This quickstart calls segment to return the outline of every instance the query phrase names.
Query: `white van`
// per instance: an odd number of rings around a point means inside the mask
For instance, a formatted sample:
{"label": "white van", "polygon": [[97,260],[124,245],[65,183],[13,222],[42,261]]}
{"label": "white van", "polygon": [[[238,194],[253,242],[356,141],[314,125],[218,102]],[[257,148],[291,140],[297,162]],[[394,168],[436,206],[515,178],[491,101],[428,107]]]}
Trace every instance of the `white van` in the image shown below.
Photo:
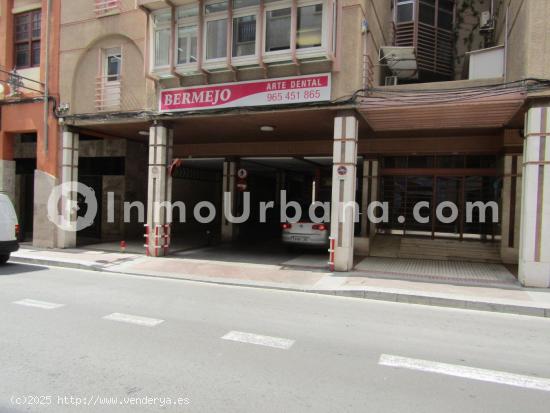
{"label": "white van", "polygon": [[0,264],[5,264],[9,259],[11,253],[17,251],[19,248],[17,237],[18,237],[19,227],[16,212],[8,196],[4,194],[0,193]]}

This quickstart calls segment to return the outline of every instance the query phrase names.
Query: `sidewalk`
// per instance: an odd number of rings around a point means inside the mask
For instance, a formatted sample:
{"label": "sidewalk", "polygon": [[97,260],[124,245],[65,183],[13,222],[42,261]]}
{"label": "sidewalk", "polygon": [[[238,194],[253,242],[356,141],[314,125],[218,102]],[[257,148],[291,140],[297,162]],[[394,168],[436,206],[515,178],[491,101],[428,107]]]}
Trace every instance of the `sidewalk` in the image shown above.
{"label": "sidewalk", "polygon": [[550,290],[535,290],[521,288],[517,283],[500,287],[474,286],[464,286],[427,282],[406,281],[397,279],[388,279],[387,274],[381,273],[376,279],[376,270],[371,267],[368,273],[358,270],[353,272],[332,274],[320,268],[294,268],[286,266],[219,261],[179,257],[163,258],[152,258],[141,255],[76,249],[68,250],[40,250],[32,248],[24,248],[12,255],[11,262],[82,269],[141,276],[156,277],[230,285],[304,292],[428,305],[546,317],[550,317]]}

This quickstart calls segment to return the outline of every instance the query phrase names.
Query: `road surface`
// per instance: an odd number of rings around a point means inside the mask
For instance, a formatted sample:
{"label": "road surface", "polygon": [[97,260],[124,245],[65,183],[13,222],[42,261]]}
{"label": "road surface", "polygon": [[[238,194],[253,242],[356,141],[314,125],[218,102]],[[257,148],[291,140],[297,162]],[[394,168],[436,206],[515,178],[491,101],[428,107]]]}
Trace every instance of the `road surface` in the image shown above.
{"label": "road surface", "polygon": [[202,284],[183,281],[13,264],[0,268],[0,412],[113,412],[148,411],[208,412],[550,412],[550,319],[259,289]]}

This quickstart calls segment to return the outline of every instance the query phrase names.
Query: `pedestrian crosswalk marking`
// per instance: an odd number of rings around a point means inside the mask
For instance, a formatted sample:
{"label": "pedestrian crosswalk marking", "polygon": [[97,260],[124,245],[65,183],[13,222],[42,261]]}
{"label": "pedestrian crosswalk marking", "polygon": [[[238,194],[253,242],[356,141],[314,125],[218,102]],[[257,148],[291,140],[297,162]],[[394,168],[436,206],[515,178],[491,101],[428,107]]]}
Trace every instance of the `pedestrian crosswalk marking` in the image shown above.
{"label": "pedestrian crosswalk marking", "polygon": [[288,339],[254,334],[236,331],[232,331],[221,338],[226,340],[258,345],[281,349],[288,350],[296,341]]}
{"label": "pedestrian crosswalk marking", "polygon": [[378,363],[383,366],[394,367],[446,375],[475,380],[507,385],[511,386],[550,392],[550,379],[516,374],[506,372],[490,370],[451,364],[442,363],[418,359],[382,354]]}
{"label": "pedestrian crosswalk marking", "polygon": [[56,309],[64,306],[64,304],[60,304],[30,299],[21,299],[23,300],[15,301],[14,304],[24,306],[38,308],[50,310],[52,309]]}
{"label": "pedestrian crosswalk marking", "polygon": [[164,320],[157,319],[145,317],[126,314],[120,313],[113,313],[102,318],[106,320],[128,323],[149,327],[153,327],[158,325],[164,322]]}

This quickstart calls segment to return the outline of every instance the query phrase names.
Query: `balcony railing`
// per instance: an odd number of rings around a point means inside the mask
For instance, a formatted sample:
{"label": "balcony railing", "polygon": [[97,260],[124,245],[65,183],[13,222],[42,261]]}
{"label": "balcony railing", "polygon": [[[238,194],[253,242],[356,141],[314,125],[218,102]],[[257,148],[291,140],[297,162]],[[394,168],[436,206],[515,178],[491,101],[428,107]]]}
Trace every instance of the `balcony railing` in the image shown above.
{"label": "balcony railing", "polygon": [[95,106],[97,111],[116,111],[121,109],[121,97],[122,81],[120,76],[101,76],[97,78],[96,85]]}
{"label": "balcony railing", "polygon": [[111,12],[115,12],[120,10],[120,0],[95,0],[95,12],[97,16],[100,16],[111,13]]}

